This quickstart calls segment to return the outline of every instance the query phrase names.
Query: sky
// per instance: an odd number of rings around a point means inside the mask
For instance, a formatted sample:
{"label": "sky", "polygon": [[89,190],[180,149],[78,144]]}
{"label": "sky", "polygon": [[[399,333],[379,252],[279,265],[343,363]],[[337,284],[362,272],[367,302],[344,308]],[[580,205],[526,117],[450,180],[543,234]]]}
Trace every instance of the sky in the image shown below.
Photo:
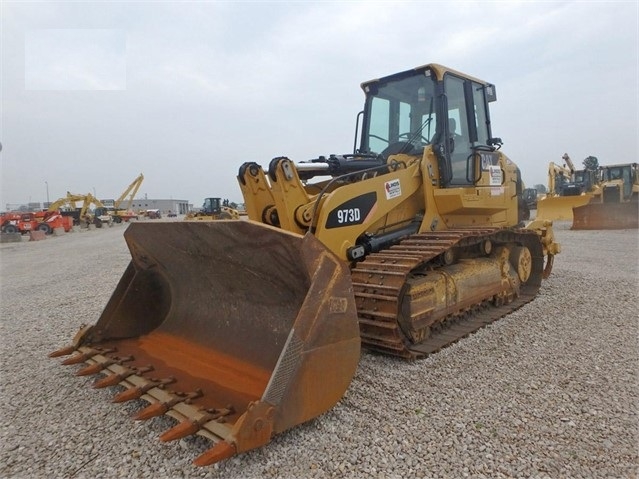
{"label": "sky", "polygon": [[205,197],[220,197],[243,202],[236,175],[243,162],[254,161],[266,167],[272,158],[284,155],[297,162],[324,155],[352,153],[356,116],[363,106],[362,82],[429,63],[439,63],[495,84],[498,101],[491,104],[492,132],[504,141],[503,152],[520,167],[526,187],[547,183],[548,164],[568,153],[578,168],[587,156],[596,156],[601,164],[638,162],[639,112],[639,1],[530,2],[518,1],[470,2],[356,2],[257,2],[191,1],[45,2],[0,0],[0,188],[0,205],[53,201],[71,192],[77,194],[94,193],[101,199],[117,198],[141,172],[146,176],[137,197],[182,199],[199,206]]}

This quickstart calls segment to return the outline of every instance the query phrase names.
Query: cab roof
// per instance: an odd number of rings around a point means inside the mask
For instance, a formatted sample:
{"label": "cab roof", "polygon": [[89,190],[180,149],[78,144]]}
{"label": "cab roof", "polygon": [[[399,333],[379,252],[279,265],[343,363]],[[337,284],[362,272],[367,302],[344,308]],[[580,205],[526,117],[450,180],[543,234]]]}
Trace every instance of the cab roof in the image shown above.
{"label": "cab roof", "polygon": [[413,76],[416,74],[422,73],[428,70],[434,73],[439,82],[443,79],[445,73],[450,73],[479,83],[485,85],[490,85],[490,83],[440,64],[434,63],[430,63],[383,77],[367,81],[361,84],[361,88],[366,91],[368,86],[377,83],[386,83],[392,80],[404,77]]}

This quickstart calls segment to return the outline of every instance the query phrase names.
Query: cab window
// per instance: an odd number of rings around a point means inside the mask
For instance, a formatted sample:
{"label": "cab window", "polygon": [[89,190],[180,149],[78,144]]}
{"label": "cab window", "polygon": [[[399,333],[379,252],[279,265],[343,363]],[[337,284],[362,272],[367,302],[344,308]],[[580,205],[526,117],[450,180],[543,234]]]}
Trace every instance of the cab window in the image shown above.
{"label": "cab window", "polygon": [[468,119],[466,102],[464,92],[464,80],[455,76],[447,74],[445,78],[445,87],[448,107],[447,112],[448,116],[445,128],[446,136],[448,140],[452,174],[450,184],[455,185],[467,185],[472,183],[475,175],[473,171],[466,171],[473,165],[468,161],[472,156],[472,152],[468,130],[467,117]]}

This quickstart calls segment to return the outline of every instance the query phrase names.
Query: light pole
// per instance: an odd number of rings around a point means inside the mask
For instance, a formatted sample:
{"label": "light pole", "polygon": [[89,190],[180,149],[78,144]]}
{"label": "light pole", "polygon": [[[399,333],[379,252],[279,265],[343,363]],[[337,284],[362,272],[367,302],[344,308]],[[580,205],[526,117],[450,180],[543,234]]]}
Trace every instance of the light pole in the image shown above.
{"label": "light pole", "polygon": [[48,181],[45,180],[46,190],[47,206],[48,207],[50,202],[49,201],[49,196]]}

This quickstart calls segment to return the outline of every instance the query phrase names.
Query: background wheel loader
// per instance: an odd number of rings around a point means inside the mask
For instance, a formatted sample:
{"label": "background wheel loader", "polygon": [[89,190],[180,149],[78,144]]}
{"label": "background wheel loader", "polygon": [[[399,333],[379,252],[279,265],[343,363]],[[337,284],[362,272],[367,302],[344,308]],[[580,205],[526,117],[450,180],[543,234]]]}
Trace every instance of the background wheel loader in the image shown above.
{"label": "background wheel loader", "polygon": [[185,216],[185,220],[190,221],[210,221],[228,219],[239,219],[240,215],[238,210],[229,206],[228,200],[223,200],[220,198],[205,198],[203,205],[200,211],[194,213],[190,213]]}
{"label": "background wheel loader", "polygon": [[354,153],[318,158],[296,164],[283,156],[272,160],[266,170],[256,163],[244,163],[237,174],[250,220],[131,224],[124,234],[133,258],[96,325],[81,328],[69,347],[56,351],[52,356],[70,355],[64,364],[87,364],[78,374],[106,374],[95,386],[119,385],[128,388],[115,397],[116,402],[140,397],[152,404],[135,416],[141,420],[166,413],[180,422],[160,437],[166,441],[194,434],[205,436],[215,444],[194,462],[202,466],[268,443],[273,435],[324,413],[342,397],[357,367],[361,346],[413,360],[432,353],[534,299],[558,249],[550,222],[523,223],[523,188],[518,167],[499,150],[502,141],[492,136],[488,104],[496,98],[493,85],[433,63],[363,84],[366,100],[357,126]]}

